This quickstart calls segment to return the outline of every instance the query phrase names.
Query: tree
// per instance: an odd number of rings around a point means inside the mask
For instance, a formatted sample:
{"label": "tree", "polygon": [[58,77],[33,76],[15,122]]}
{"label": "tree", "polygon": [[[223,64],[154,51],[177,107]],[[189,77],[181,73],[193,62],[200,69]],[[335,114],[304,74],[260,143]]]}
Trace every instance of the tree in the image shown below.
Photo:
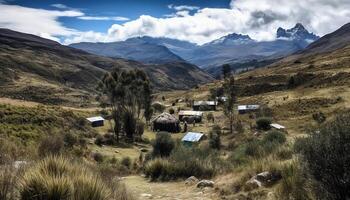
{"label": "tree", "polygon": [[224,78],[225,79],[230,77],[231,75],[231,68],[229,64],[224,64],[222,67],[222,74]]}
{"label": "tree", "polygon": [[146,119],[149,119],[151,115],[151,92],[150,83],[146,74],[142,71],[138,69],[132,70],[124,70],[116,68],[111,72],[106,74],[103,78],[99,86],[99,90],[107,97],[107,102],[110,107],[114,124],[113,130],[118,143],[122,130],[128,137],[132,138],[135,131],[134,124],[136,124],[136,119],[140,119],[141,110],[144,109],[145,110],[144,115]]}
{"label": "tree", "polygon": [[233,76],[232,76],[229,78],[225,79],[225,81],[223,85],[224,91],[226,95],[227,98],[224,104],[224,113],[228,119],[229,120],[230,128],[230,133],[233,134],[234,118],[234,105],[236,101],[236,94],[235,81]]}

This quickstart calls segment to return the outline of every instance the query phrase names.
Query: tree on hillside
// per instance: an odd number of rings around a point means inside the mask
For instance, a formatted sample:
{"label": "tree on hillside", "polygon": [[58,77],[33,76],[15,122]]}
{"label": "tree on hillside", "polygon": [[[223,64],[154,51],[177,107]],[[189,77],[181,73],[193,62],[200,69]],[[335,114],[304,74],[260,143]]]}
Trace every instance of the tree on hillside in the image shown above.
{"label": "tree on hillside", "polygon": [[144,115],[146,119],[150,117],[149,115],[150,111],[151,103],[151,92],[150,83],[146,74],[142,71],[137,69],[128,71],[116,68],[111,72],[106,74],[103,78],[99,88],[102,93],[107,96],[107,101],[110,107],[114,124],[114,128],[113,128],[117,142],[119,142],[119,139],[122,132],[126,135],[131,139],[132,139],[135,132],[136,128],[135,129],[137,119],[140,119],[142,109],[146,110],[145,111]]}
{"label": "tree on hillside", "polygon": [[223,85],[224,91],[227,98],[224,104],[224,113],[228,119],[229,121],[230,127],[230,131],[231,135],[233,133],[234,119],[234,105],[236,101],[236,94],[235,81],[233,76],[232,76],[229,78],[225,79],[225,81]]}
{"label": "tree on hillside", "polygon": [[229,64],[224,64],[222,67],[222,74],[224,78],[225,79],[230,77],[231,75],[231,68]]}

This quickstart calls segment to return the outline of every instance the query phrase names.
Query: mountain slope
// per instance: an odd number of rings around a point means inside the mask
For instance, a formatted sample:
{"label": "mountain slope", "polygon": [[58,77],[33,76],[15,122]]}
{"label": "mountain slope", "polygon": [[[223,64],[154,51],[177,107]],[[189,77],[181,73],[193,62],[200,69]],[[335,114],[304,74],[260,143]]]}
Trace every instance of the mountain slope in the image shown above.
{"label": "mountain slope", "polygon": [[69,45],[69,46],[89,52],[94,54],[111,57],[129,59],[141,62],[147,64],[161,64],[173,62],[185,62],[183,59],[172,52],[166,47],[155,43],[151,43],[146,41],[141,38],[131,38],[125,41],[109,43],[88,43],[90,42],[78,43]]}
{"label": "mountain slope", "polygon": [[329,52],[338,49],[343,48],[350,44],[350,22],[339,29],[332,33],[326,35],[315,42],[309,45],[303,52],[310,53],[320,53]]}
{"label": "mountain slope", "polygon": [[37,101],[42,102],[55,104],[72,102],[82,104],[90,101],[94,93],[96,87],[101,77],[108,71],[115,67],[127,69],[137,68],[141,68],[151,77],[150,79],[156,90],[187,89],[206,82],[213,80],[210,76],[195,66],[187,63],[180,62],[168,64],[154,65],[145,65],[138,62],[121,59],[114,59],[95,55],[73,48],[61,45],[56,42],[31,35],[17,32],[5,29],[0,29],[0,96]]}

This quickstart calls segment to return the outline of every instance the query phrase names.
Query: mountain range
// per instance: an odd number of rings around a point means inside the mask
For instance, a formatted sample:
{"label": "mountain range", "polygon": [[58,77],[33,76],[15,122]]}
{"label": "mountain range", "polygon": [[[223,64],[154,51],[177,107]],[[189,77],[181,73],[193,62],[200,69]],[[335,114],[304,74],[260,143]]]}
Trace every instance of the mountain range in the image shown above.
{"label": "mountain range", "polygon": [[145,64],[135,61],[125,59],[105,57],[93,54],[77,49],[59,44],[57,42],[32,35],[18,32],[7,29],[0,29],[0,96],[30,100],[48,103],[54,103],[65,101],[68,96],[75,96],[77,100],[84,99],[93,94],[102,76],[107,72],[115,68],[131,69],[138,68],[144,70],[150,78],[153,87],[156,91],[164,90],[187,89],[212,81],[213,78],[195,65],[184,62],[180,59],[166,64]]}
{"label": "mountain range", "polygon": [[215,76],[215,68],[221,67],[224,64],[234,64],[238,67],[237,63],[248,63],[254,60],[260,61],[265,60],[273,60],[293,53],[303,49],[311,43],[320,37],[306,30],[302,24],[298,23],[293,28],[289,29],[278,28],[276,32],[276,39],[272,41],[258,41],[251,39],[249,35],[245,35],[233,33],[202,45],[197,45],[189,42],[166,38],[154,38],[146,36],[128,39],[125,41],[109,43],[78,43],[69,45],[72,47],[84,50],[88,52],[105,56],[130,59],[145,63],[155,63],[159,64],[168,62],[185,61],[196,65],[214,74]]}

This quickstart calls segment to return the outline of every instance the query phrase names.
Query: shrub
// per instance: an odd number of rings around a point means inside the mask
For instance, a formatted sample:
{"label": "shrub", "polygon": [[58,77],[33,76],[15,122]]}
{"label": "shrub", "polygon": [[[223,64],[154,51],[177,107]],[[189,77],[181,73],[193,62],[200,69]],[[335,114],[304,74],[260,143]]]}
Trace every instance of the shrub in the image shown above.
{"label": "shrub", "polygon": [[97,136],[95,140],[95,144],[99,146],[102,146],[104,143],[104,137],[101,135],[97,135]]}
{"label": "shrub", "polygon": [[[61,157],[49,157],[36,164],[25,173],[21,181],[21,184],[19,190],[21,200],[36,200],[49,199],[72,200],[70,199],[79,200],[84,200],[88,199],[91,200],[122,199],[117,195],[125,192],[122,188],[113,188],[113,186],[104,182],[100,177],[81,164],[71,162]],[[118,190],[118,194],[113,191]]]}
{"label": "shrub", "polygon": [[174,114],[175,112],[176,111],[172,108],[169,109],[169,114]]}
{"label": "shrub", "polygon": [[305,161],[307,167],[311,174],[317,182],[318,185],[317,190],[321,189],[324,191],[316,191],[316,193],[321,195],[326,199],[346,199],[350,197],[350,164],[350,155],[347,150],[350,146],[350,113],[338,115],[335,120],[321,127],[319,131],[302,140],[303,146],[299,146],[299,152],[301,153],[303,161]]}
{"label": "shrub", "polygon": [[158,102],[154,103],[153,102],[152,106],[154,110],[154,111],[159,112],[160,112],[160,113],[164,111],[166,107],[162,104]]}
{"label": "shrub", "polygon": [[173,139],[171,138],[171,134],[167,132],[159,132],[158,134],[157,132],[156,138],[152,145],[153,147],[153,156],[156,157],[158,156],[163,157],[168,157],[173,149],[175,145],[175,143]]}
{"label": "shrub", "polygon": [[272,121],[271,118],[270,118],[263,117],[259,118],[256,120],[257,128],[260,130],[269,130],[271,128],[270,125]]}
{"label": "shrub", "polygon": [[323,114],[325,113],[319,112],[318,113],[314,113],[312,116],[315,121],[320,124],[326,121],[326,116]]}
{"label": "shrub", "polygon": [[66,133],[64,136],[64,142],[67,147],[73,147],[78,141],[78,140],[77,136],[71,133]]}
{"label": "shrub", "polygon": [[215,118],[214,117],[213,113],[208,113],[206,117],[208,122],[210,122],[214,123]]}
{"label": "shrub", "polygon": [[220,137],[221,133],[221,129],[218,125],[214,126],[209,134],[209,144],[210,148],[214,149],[218,149],[219,150],[221,146],[221,141]]}
{"label": "shrub", "polygon": [[273,130],[271,131],[269,131],[264,137],[262,141],[262,142],[266,144],[267,143],[271,142],[272,143],[278,143],[282,144],[282,143],[286,142],[286,137],[284,133],[279,131]]}
{"label": "shrub", "polygon": [[136,125],[137,121],[135,117],[134,118],[134,113],[130,111],[126,111],[123,116],[123,129],[128,139],[133,140],[134,136],[134,135],[136,132]]}
{"label": "shrub", "polygon": [[288,200],[292,199],[297,200],[311,200],[310,189],[309,184],[307,179],[307,175],[304,174],[303,171],[300,167],[298,161],[294,161],[289,164],[284,165],[281,170],[282,179],[280,184],[277,190],[278,199],[284,200]]}
{"label": "shrub", "polygon": [[138,120],[136,124],[136,135],[141,138],[142,134],[143,136],[144,131],[145,123],[139,120]]}
{"label": "shrub", "polygon": [[129,169],[130,169],[131,165],[131,158],[129,157],[123,157],[121,161],[121,164]]}
{"label": "shrub", "polygon": [[97,153],[93,153],[93,155],[92,155],[94,160],[99,163],[102,163],[104,159],[104,157],[101,153],[95,152]]}
{"label": "shrub", "polygon": [[62,137],[58,135],[52,135],[54,136],[49,136],[43,139],[40,143],[38,148],[38,152],[39,156],[44,157],[50,155],[57,155],[61,154],[62,151],[64,146],[64,142]]}

